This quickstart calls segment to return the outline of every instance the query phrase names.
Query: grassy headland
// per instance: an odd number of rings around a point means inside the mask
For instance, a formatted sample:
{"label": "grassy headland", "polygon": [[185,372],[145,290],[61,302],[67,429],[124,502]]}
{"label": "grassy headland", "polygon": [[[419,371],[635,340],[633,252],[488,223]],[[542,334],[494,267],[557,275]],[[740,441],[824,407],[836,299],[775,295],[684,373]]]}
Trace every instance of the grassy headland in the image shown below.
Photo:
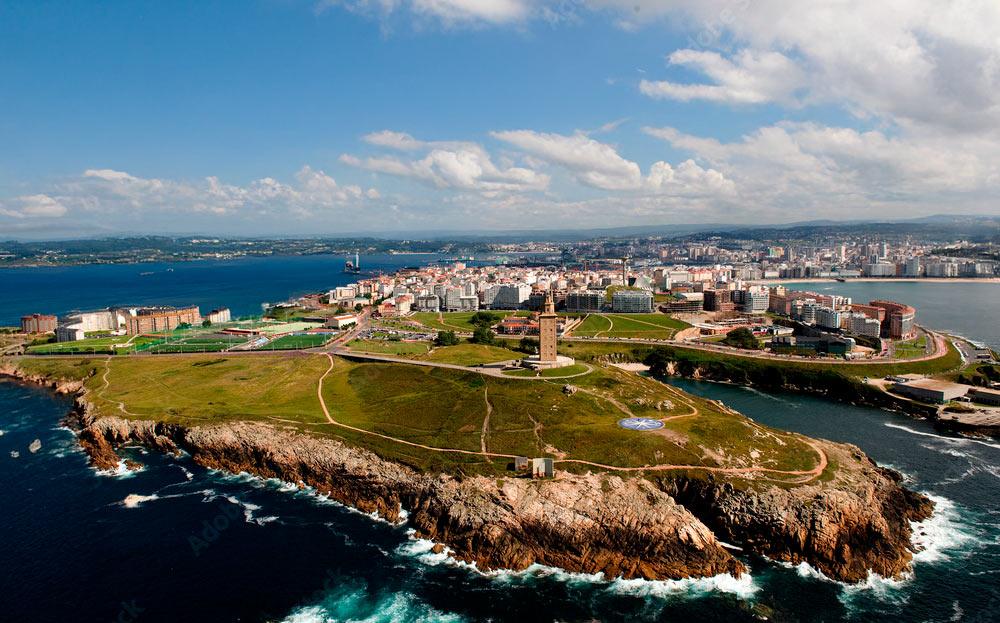
{"label": "grassy headland", "polygon": [[[190,426],[241,420],[258,420],[319,436],[334,437],[420,469],[458,473],[503,473],[508,459],[436,451],[450,449],[530,456],[548,456],[620,467],[638,467],[663,464],[728,468],[754,466],[790,471],[811,469],[817,465],[817,453],[801,437],[763,427],[712,402],[696,398],[648,378],[604,366],[571,381],[577,390],[563,391],[564,382],[500,378],[456,370],[398,364],[358,363],[336,358],[323,386],[323,398],[335,421],[393,439],[332,425],[324,417],[317,394],[317,382],[331,364],[324,355],[274,355],[244,356],[176,356],[69,359],[22,358],[17,364],[27,371],[56,377],[84,379],[89,398],[100,414],[175,423]],[[619,428],[617,420],[631,415],[665,420],[661,431],[640,432]],[[561,462],[560,469],[601,471],[601,467]],[[397,440],[426,445],[429,450],[401,443]]]}

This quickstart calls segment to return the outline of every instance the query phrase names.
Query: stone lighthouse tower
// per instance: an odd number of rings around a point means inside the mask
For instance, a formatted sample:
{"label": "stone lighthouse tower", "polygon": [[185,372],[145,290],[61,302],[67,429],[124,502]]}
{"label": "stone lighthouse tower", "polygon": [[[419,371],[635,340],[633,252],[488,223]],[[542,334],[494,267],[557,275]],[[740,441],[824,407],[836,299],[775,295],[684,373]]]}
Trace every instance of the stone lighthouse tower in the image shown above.
{"label": "stone lighthouse tower", "polygon": [[539,315],[538,319],[539,325],[539,361],[543,364],[553,364],[558,361],[557,350],[557,325],[558,317],[555,311],[555,306],[551,290],[546,296],[543,310]]}

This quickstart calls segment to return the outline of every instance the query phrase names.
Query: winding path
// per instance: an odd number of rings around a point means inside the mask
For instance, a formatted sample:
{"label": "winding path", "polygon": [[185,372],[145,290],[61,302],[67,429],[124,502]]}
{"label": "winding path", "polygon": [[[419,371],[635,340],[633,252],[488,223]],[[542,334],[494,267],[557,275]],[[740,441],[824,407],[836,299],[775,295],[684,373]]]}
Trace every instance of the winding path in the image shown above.
{"label": "winding path", "polygon": [[330,353],[326,353],[330,365],[318,381],[317,394],[322,410],[328,423],[341,428],[391,441],[405,445],[430,451],[446,453],[503,458],[516,458],[518,455],[435,447],[417,443],[338,422],[332,417],[323,396],[323,383],[326,378],[335,367],[335,361]]}
{"label": "winding path", "polygon": [[[760,467],[715,467],[696,465],[659,464],[650,466],[632,467],[613,466],[579,459],[554,459],[555,464],[579,464],[617,472],[670,471],[682,471],[697,470],[715,473],[737,474],[742,473],[765,473],[799,477],[792,482],[800,483],[807,482],[819,476],[828,467],[828,459],[824,450],[813,440],[803,439],[818,455],[819,459],[817,466],[809,470],[783,470]],[[377,437],[389,441],[434,452],[479,456],[490,458],[515,458],[519,455],[489,452],[485,448],[488,422],[492,409],[488,401],[488,395],[484,394],[488,408],[481,438],[481,450],[477,451],[436,447],[418,443],[349,425],[339,422],[333,418],[323,396],[323,382],[334,369],[336,365],[332,353],[324,353],[329,361],[329,366],[319,379],[317,385],[317,396],[327,422],[332,425],[366,435]],[[451,367],[465,369],[459,366],[437,364],[441,367]],[[697,414],[692,413],[676,417],[686,417]],[[402,360],[403,363],[416,363],[406,360]]]}

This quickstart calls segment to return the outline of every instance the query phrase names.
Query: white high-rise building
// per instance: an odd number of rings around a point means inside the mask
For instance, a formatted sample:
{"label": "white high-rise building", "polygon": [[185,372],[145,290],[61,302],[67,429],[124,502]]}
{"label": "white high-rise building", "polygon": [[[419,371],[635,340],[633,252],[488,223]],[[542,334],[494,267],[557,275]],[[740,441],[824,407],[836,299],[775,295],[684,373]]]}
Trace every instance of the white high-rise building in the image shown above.
{"label": "white high-rise building", "polygon": [[500,287],[491,305],[491,309],[520,309],[528,299],[531,293],[531,287],[526,284],[507,284]]}
{"label": "white high-rise building", "polygon": [[623,290],[612,293],[612,311],[620,313],[651,313],[653,310],[653,297],[652,292],[636,290]]}
{"label": "white high-rise building", "polygon": [[869,317],[861,313],[853,313],[849,315],[848,326],[848,330],[852,333],[858,335],[876,338],[880,337],[881,324],[877,319]]}

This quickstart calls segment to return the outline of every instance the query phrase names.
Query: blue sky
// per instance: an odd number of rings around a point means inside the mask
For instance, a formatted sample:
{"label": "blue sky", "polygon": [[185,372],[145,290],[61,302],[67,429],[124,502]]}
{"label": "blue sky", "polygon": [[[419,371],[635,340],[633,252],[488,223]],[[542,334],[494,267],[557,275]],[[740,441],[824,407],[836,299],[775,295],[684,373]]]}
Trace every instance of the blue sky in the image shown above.
{"label": "blue sky", "polygon": [[[321,3],[291,0],[249,0],[237,2],[0,2],[0,238],[153,231],[256,234],[334,234],[346,232],[577,227],[700,222],[785,222],[814,218],[854,218],[875,212],[894,218],[952,211],[996,213],[999,19],[991,4],[971,2],[964,18],[918,0],[810,11],[750,0],[688,1],[364,0]],[[981,32],[969,32],[970,11]]]}

